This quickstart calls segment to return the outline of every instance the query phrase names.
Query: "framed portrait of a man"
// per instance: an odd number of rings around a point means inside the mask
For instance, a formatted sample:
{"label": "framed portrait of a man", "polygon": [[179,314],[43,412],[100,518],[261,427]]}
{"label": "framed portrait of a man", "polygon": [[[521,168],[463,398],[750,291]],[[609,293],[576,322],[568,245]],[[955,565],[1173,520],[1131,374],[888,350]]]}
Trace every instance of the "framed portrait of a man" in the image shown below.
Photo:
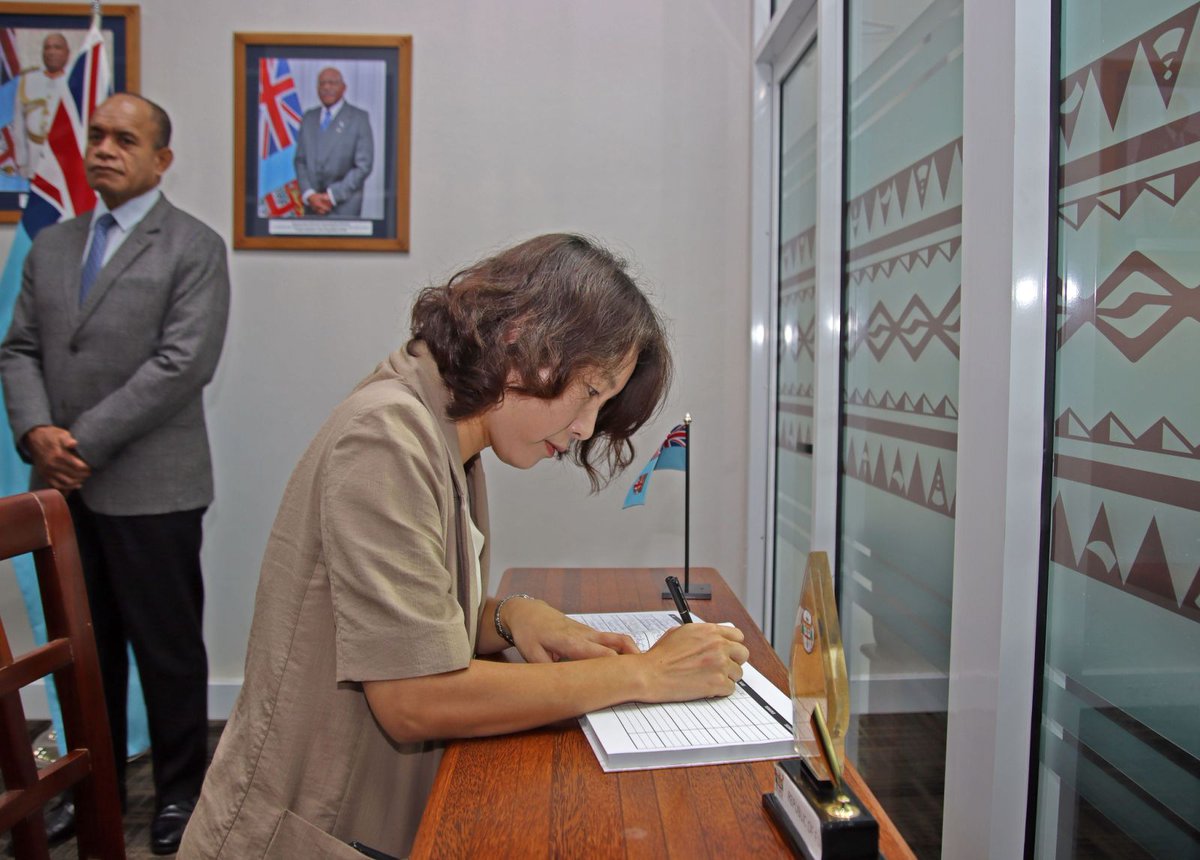
{"label": "framed portrait of a man", "polygon": [[235,140],[234,245],[238,248],[366,250],[409,250],[409,167],[411,99],[411,36],[235,33]]}
{"label": "framed portrait of a man", "polygon": [[[0,3],[0,222],[12,223],[19,220],[46,144],[71,63],[83,42],[91,22],[91,4]],[[139,6],[107,4],[102,7],[102,30],[110,62],[114,92],[139,90]]]}

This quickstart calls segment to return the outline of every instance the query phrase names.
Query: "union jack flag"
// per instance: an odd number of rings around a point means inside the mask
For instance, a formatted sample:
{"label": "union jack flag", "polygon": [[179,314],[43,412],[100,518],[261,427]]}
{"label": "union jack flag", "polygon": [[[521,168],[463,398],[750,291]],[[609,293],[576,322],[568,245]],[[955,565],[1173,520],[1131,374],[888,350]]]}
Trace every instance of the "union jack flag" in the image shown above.
{"label": "union jack flag", "polygon": [[672,429],[660,447],[660,453],[668,448],[681,448],[686,447],[687,443],[688,431],[686,425],[681,424]]}
{"label": "union jack flag", "polygon": [[679,424],[670,431],[662,444],[646,466],[639,474],[633,485],[628,492],[622,508],[644,504],[651,474],[658,470],[667,469],[687,471],[687,450],[690,428],[688,424]]}
{"label": "union jack flag", "polygon": [[275,153],[293,146],[300,127],[303,114],[287,59],[260,58],[259,102],[261,154],[260,158],[264,159]]}
{"label": "union jack flag", "polygon": [[0,85],[18,76],[21,72],[19,57],[16,47],[16,33],[14,28],[0,28]]}

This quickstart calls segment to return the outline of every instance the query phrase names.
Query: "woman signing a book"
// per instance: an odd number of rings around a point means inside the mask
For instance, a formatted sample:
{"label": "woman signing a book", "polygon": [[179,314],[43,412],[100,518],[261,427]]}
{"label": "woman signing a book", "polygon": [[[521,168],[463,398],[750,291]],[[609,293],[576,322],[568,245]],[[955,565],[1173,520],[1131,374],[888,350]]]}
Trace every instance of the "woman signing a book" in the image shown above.
{"label": "woman signing a book", "polygon": [[[244,682],[183,841],[179,857],[363,857],[362,850],[401,858],[409,853],[445,739],[516,732],[628,701],[680,701],[731,693],[748,656],[739,630],[693,623],[671,631],[644,654],[626,636],[596,631],[523,594],[488,598],[488,519],[480,452],[489,447],[502,463],[525,470],[545,459],[569,458],[585,470],[595,490],[633,461],[632,436],[656,411],[670,383],[671,361],[661,320],[619,259],[580,236],[546,234],[477,263],[418,295],[412,314],[412,339],[380,364],[331,415],[305,453],[287,486],[262,562]],[[477,659],[516,645],[527,664]]]}

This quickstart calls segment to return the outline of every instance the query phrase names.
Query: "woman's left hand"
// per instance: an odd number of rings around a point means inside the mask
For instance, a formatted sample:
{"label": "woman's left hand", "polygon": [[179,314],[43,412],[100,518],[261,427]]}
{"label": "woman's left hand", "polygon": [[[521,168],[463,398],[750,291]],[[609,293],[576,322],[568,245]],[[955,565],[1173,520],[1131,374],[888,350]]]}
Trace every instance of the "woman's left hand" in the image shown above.
{"label": "woman's left hand", "polygon": [[519,598],[507,602],[504,607],[504,624],[511,633],[522,656],[528,663],[554,662],[564,659],[575,660],[624,654],[638,654],[639,650],[631,637],[623,634],[599,631],[573,620],[541,600]]}

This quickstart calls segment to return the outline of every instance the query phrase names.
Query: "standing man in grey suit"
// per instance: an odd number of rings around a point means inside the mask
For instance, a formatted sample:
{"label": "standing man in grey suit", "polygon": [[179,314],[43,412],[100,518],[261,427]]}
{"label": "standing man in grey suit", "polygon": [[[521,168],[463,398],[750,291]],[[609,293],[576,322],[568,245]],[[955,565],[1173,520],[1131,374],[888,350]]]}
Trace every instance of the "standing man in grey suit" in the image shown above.
{"label": "standing man in grey suit", "polygon": [[362,210],[364,184],[373,167],[373,141],[368,112],[347,103],[344,98],[346,87],[341,73],[337,68],[328,67],[321,70],[318,77],[318,96],[322,107],[307,110],[302,119],[294,161],[296,173],[306,211],[317,215],[337,217],[359,217]]}
{"label": "standing man in grey suit", "polygon": [[[212,472],[201,391],[214,374],[224,339],[230,296],[225,245],[214,231],[169,203],[157,186],[172,161],[169,118],[162,108],[138,96],[119,93],[94,110],[84,159],[87,179],[100,198],[93,212],[40,231],[28,254],[11,327],[0,349],[0,369],[11,428],[22,455],[32,462],[34,487],[50,486],[66,494],[75,525],[93,617],[114,750],[126,750],[127,642],[131,644],[141,673],[150,732],[156,800],[150,847],[158,854],[176,849],[205,775],[207,721],[207,659],[202,634],[203,585],[200,564],[203,514],[213,498]],[[124,794],[124,756],[117,755],[118,774]]]}

